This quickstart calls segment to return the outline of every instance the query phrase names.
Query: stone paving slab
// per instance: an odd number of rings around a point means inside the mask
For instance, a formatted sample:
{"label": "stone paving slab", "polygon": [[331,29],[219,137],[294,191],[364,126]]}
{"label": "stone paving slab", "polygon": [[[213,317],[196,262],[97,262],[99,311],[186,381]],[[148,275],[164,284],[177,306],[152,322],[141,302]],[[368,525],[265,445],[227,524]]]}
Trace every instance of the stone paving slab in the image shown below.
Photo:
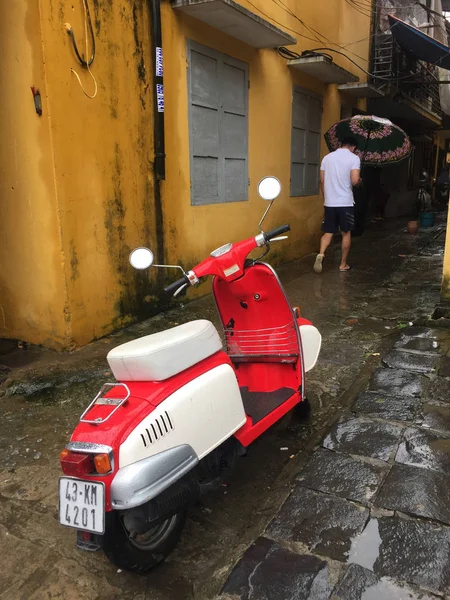
{"label": "stone paving slab", "polygon": [[318,449],[299,475],[298,480],[303,486],[365,504],[372,499],[378,490],[389,468],[371,461],[365,461],[324,449]]}
{"label": "stone paving slab", "polygon": [[403,330],[400,337],[400,341],[407,342],[415,338],[429,339],[434,340],[438,340],[443,337],[445,337],[446,333],[439,329],[428,328],[428,327],[413,326]]}
{"label": "stone paving slab", "polygon": [[437,376],[432,380],[427,388],[426,392],[424,396],[427,402],[431,404],[436,402],[445,404],[450,405],[450,381],[442,377]]}
{"label": "stone paving slab", "polygon": [[435,355],[435,356],[422,353],[415,353],[405,352],[399,349],[394,349],[385,356],[382,360],[383,365],[391,369],[401,369],[414,372],[425,373],[433,372],[437,367],[439,360],[439,355]]}
{"label": "stone paving slab", "polygon": [[396,369],[380,368],[375,371],[369,386],[369,390],[395,396],[407,396],[420,397],[425,389],[427,380],[423,375],[413,374],[404,370]]}
{"label": "stone paving slab", "polygon": [[446,474],[450,473],[450,435],[418,428],[408,428],[404,433],[404,439],[399,446],[395,460],[399,463],[418,466]]}
{"label": "stone paving slab", "polygon": [[399,464],[395,464],[384,483],[376,500],[376,505],[388,509],[436,520],[450,525],[450,474],[445,474],[417,467]]}
{"label": "stone paving slab", "polygon": [[222,594],[228,594],[235,600],[328,600],[336,582],[336,574],[330,573],[327,562],[315,556],[297,554],[283,548],[276,543],[266,538],[258,538],[254,544],[249,548],[234,569],[222,590]]}
{"label": "stone paving slab", "polygon": [[440,344],[436,339],[424,337],[411,337],[404,334],[399,341],[394,344],[394,349],[399,349],[414,354],[426,354],[433,356],[440,355],[439,350]]}
{"label": "stone paving slab", "polygon": [[394,582],[388,578],[380,578],[371,571],[353,563],[349,567],[341,583],[331,597],[331,600],[436,600],[438,597],[406,584],[401,584]]}
{"label": "stone paving slab", "polygon": [[448,356],[444,356],[446,357],[442,357],[440,362],[438,371],[438,375],[445,378],[450,376],[450,357]]}
{"label": "stone paving slab", "polygon": [[[241,570],[234,587],[226,586],[225,590],[236,600],[321,599],[325,588],[329,600],[436,600],[443,597],[450,599],[450,382],[431,370],[444,374],[449,362],[442,358],[440,351],[446,352],[448,332],[410,327],[383,361],[386,366],[374,373],[368,390],[357,397],[352,408],[354,414],[344,416],[331,430],[298,476],[299,485],[295,488],[267,529],[267,535],[274,539],[261,560],[251,562],[251,548],[236,568]],[[331,574],[339,571],[339,581],[330,593]],[[303,575],[299,581],[293,572],[296,568]],[[395,456],[396,461],[393,466],[386,464]],[[311,557],[323,562],[311,564]],[[295,596],[292,585],[299,585]],[[282,576],[288,581],[283,589]],[[316,574],[321,572],[321,584]]]}
{"label": "stone paving slab", "polygon": [[268,528],[266,534],[277,540],[300,542],[306,546],[312,551],[335,560],[346,561],[350,545],[351,538],[360,533],[369,519],[369,510],[343,499],[315,492],[303,487],[298,486],[292,493]]}
{"label": "stone paving slab", "polygon": [[431,523],[395,517],[371,519],[363,532],[353,542],[348,562],[367,568],[380,577],[387,577],[413,584],[435,593],[450,594],[450,570],[449,566],[450,544],[450,529]]}
{"label": "stone paving slab", "polygon": [[416,423],[421,425],[421,427],[436,430],[450,435],[450,405],[439,404],[424,404],[417,419]]}
{"label": "stone paving slab", "polygon": [[437,241],[433,240],[419,251],[419,256],[430,256],[443,255],[444,253],[444,249],[441,244]]}
{"label": "stone paving slab", "polygon": [[381,460],[388,461],[397,449],[403,430],[401,427],[385,423],[355,418],[343,418],[340,422],[336,424],[324,440],[322,446],[330,450],[333,450],[350,454],[364,456]]}
{"label": "stone paving slab", "polygon": [[421,404],[421,399],[417,397],[399,396],[390,396],[375,392],[365,392],[358,395],[352,409],[355,413],[369,417],[382,418],[382,419],[398,421],[414,421],[416,415]]}

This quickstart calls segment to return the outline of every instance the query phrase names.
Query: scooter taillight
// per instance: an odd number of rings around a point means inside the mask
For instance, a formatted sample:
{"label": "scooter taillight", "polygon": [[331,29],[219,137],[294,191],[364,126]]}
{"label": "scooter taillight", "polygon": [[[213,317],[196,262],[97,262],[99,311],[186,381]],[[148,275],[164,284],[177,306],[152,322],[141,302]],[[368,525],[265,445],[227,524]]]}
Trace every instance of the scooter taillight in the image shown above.
{"label": "scooter taillight", "polygon": [[92,455],[74,452],[65,449],[60,454],[60,460],[62,471],[67,475],[75,477],[81,477],[89,474],[95,471],[93,459]]}

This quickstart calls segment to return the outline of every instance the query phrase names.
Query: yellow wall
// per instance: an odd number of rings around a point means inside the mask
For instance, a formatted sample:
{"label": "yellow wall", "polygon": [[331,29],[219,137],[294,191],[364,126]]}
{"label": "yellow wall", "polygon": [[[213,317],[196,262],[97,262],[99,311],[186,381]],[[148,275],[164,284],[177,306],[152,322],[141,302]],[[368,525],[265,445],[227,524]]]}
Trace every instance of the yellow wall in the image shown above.
{"label": "yellow wall", "polygon": [[[0,24],[0,43],[2,50],[1,84],[4,101],[0,119],[4,142],[1,147],[0,258],[0,336],[15,337],[55,346],[85,343],[128,321],[141,308],[139,304],[148,292],[148,279],[134,273],[127,260],[130,248],[155,238],[152,164],[153,156],[152,93],[148,13],[146,0],[97,0],[90,5],[96,35],[97,53],[92,69],[98,83],[98,96],[91,100],[85,96],[70,68],[77,70],[87,91],[92,94],[93,82],[77,61],[64,23],[71,22],[80,50],[84,52],[84,17],[82,0],[39,2],[35,0],[14,0],[4,11]],[[35,114],[30,85],[39,86],[43,100],[43,116]]]}
{"label": "yellow wall", "polygon": [[44,64],[39,23],[38,0],[15,0],[4,7],[0,21],[0,50],[2,61],[0,72],[0,84],[2,92],[2,108],[0,112],[0,130],[3,134],[0,149],[0,337],[18,337],[50,344],[54,341],[62,342],[67,334],[64,312],[66,301],[66,286],[64,277],[59,214],[56,196],[53,161],[54,151],[47,117],[39,118],[36,114],[30,87],[34,85],[40,89],[47,112]]}
{"label": "yellow wall", "polygon": [[[289,68],[286,60],[271,49],[256,50],[217,30],[172,8],[165,2],[163,10],[164,76],[165,74],[167,178],[163,185],[164,216],[166,227],[166,239],[170,239],[170,244],[165,247],[168,262],[193,266],[217,246],[253,235],[265,206],[256,193],[257,182],[265,175],[276,175],[282,183],[282,191],[265,225],[267,229],[289,221],[292,230],[289,241],[274,247],[271,256],[277,262],[299,257],[315,250],[319,240],[322,215],[322,200],[317,196],[290,198],[289,193],[290,183],[292,90],[294,84],[305,87],[323,96],[323,133],[339,118],[342,99],[337,86],[324,84]],[[250,184],[248,201],[200,206],[190,206],[190,191],[187,67],[186,53],[187,40],[192,40],[236,58],[249,64],[249,172]],[[315,35],[276,3],[262,0],[242,1],[244,6],[298,38],[298,44],[288,48],[299,53],[306,49],[369,37],[369,20],[353,10],[347,10],[345,1],[331,3],[301,2],[301,11],[296,0],[287,0],[283,3],[302,18],[310,28],[319,31],[328,38],[328,43],[304,39]],[[336,63],[357,74],[364,81],[366,76],[352,64],[339,55],[333,55]],[[369,40],[355,46],[355,51],[368,55]],[[321,147],[322,155],[328,152],[323,138]],[[203,293],[208,289],[201,286],[197,293]],[[367,69],[367,62],[358,61]]]}
{"label": "yellow wall", "polygon": [[[444,256],[443,275],[441,293],[443,300],[448,304],[450,301],[450,207],[449,207],[447,219],[447,225]],[[438,148],[445,149],[446,145],[446,140],[450,138],[450,130],[443,130],[438,132],[437,131],[435,142]],[[435,177],[440,174],[436,165]]]}
{"label": "yellow wall", "polygon": [[[0,23],[2,109],[0,116],[3,139],[0,151],[0,337],[14,337],[55,347],[83,344],[155,309],[156,287],[147,274],[136,274],[127,263],[128,251],[135,245],[156,245],[156,230],[153,170],[153,88],[148,7],[146,0],[89,0],[98,50],[92,68],[98,83],[98,96],[92,100],[85,96],[70,68],[77,70],[88,93],[93,91],[93,82],[76,60],[64,23],[71,23],[80,49],[84,52],[83,0],[14,0],[4,9]],[[319,196],[289,198],[292,85],[302,85],[323,96],[323,132],[339,118],[342,98],[336,88],[290,70],[284,59],[273,50],[257,50],[172,9],[168,0],[162,2],[165,89],[166,179],[162,184],[165,254],[168,261],[192,266],[218,245],[254,234],[265,204],[255,194],[258,180],[269,173],[278,176],[284,188],[267,222],[267,228],[289,221],[293,229],[288,243],[275,247],[272,256],[276,261],[292,259],[313,251],[317,247],[323,205]],[[243,202],[191,207],[190,192],[186,43],[188,38],[249,63],[249,201]],[[333,47],[369,36],[369,21],[344,2],[241,0],[243,5],[297,37],[298,44],[289,48],[297,52],[329,44]],[[30,88],[34,84],[42,93],[43,116],[36,116]],[[341,55],[334,55],[336,63],[365,78],[362,73]],[[349,48],[363,57],[368,55],[368,39]],[[327,149],[322,139],[322,155]],[[196,293],[206,292],[203,285]]]}
{"label": "yellow wall", "polygon": [[447,218],[447,224],[444,256],[443,273],[441,292],[441,295],[443,299],[447,304],[450,303],[450,206],[449,208]]}

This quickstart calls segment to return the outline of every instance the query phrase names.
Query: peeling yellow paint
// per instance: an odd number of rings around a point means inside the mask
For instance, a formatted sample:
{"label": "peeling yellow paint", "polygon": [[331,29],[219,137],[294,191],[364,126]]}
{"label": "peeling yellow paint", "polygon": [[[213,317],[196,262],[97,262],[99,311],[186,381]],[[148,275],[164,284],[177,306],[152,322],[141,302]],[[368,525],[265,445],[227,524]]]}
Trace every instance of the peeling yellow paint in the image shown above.
{"label": "peeling yellow paint", "polygon": [[[323,96],[323,110],[322,132],[326,131],[340,116],[342,97],[336,85],[326,85],[313,78],[291,70],[287,65],[287,61],[271,49],[257,50],[199,21],[172,9],[169,3],[163,3],[163,36],[165,51],[165,80],[167,177],[163,185],[163,206],[166,229],[166,258],[172,264],[181,260],[190,267],[203,258],[214,248],[255,234],[259,220],[266,205],[257,195],[257,183],[265,175],[275,175],[282,182],[282,193],[275,203],[266,224],[267,229],[289,221],[292,230],[288,241],[277,247],[278,261],[295,259],[317,249],[322,218],[322,199],[317,196],[293,198],[289,196],[290,180],[292,88],[294,84],[305,87]],[[187,114],[188,98],[186,74],[187,67],[186,40],[192,40],[248,63],[250,84],[249,97],[249,200],[245,202],[196,206],[190,204],[189,137]],[[352,9],[344,0],[332,3],[302,2],[300,11],[298,2],[291,0],[284,3],[290,11],[294,12],[312,28],[320,32],[330,40],[340,43],[353,41],[366,37],[360,43],[352,45],[351,50],[363,57],[369,57],[369,19]],[[245,7],[272,22],[297,38],[298,44],[288,48],[298,52],[326,44],[310,39],[314,35],[277,3],[261,0],[241,1]],[[349,61],[339,55],[333,55],[337,63],[365,80],[365,75]],[[197,291],[198,296],[208,291],[209,286],[201,286]],[[321,148],[322,156],[328,151],[323,138]],[[367,61],[355,58],[367,70]]]}
{"label": "peeling yellow paint", "polygon": [[[64,23],[70,22],[81,51],[84,47],[83,0],[13,0],[3,12],[0,27],[2,109],[0,120],[3,139],[0,151],[1,176],[0,181],[0,335],[61,348],[85,343],[158,308],[158,292],[152,274],[134,272],[128,263],[128,252],[136,245],[156,246],[153,167],[153,74],[148,7],[146,0],[89,0],[98,50],[91,68],[98,83],[98,95],[92,100],[86,97],[70,69],[75,68],[87,90],[92,90],[93,82],[76,58]],[[167,1],[162,3],[165,89],[166,179],[161,185],[164,223],[165,255],[169,262],[192,266],[220,244],[253,235],[265,206],[255,193],[258,179],[271,173],[281,179],[283,190],[267,222],[268,228],[288,221],[293,229],[288,242],[277,248],[276,261],[293,259],[317,249],[323,202],[318,196],[289,198],[292,84],[302,85],[324,96],[323,131],[339,118],[342,99],[336,86],[327,86],[314,79],[294,73],[274,50],[256,50],[196,20],[180,14]],[[245,202],[192,207],[190,203],[190,182],[186,58],[187,38],[248,62],[251,86],[249,93],[249,200]],[[331,41],[341,44],[364,39],[350,49],[364,58],[368,55],[369,19],[352,9],[344,0],[332,3],[304,2],[285,0],[285,6],[264,0],[242,0],[242,4],[297,37],[298,45],[290,48],[298,52],[325,44],[313,40],[317,36],[287,12],[286,7]],[[31,85],[41,90],[43,114],[39,118],[34,108]],[[353,72],[362,75],[347,59],[336,55],[336,63]],[[206,293],[208,286],[201,286],[196,294]],[[365,68],[368,63],[351,55]],[[322,155],[327,150],[322,140]]]}
{"label": "peeling yellow paint", "polygon": [[[71,70],[76,69],[87,90],[92,89],[92,81],[75,57],[64,23],[71,22],[80,51],[84,51],[84,17],[82,0],[64,1],[15,0],[4,11],[0,24],[0,44],[3,60],[0,76],[4,100],[0,117],[3,140],[0,157],[2,168],[0,214],[0,296],[4,316],[0,322],[0,336],[21,338],[55,347],[83,344],[130,320],[129,310],[139,313],[139,293],[148,289],[148,276],[136,287],[137,276],[127,262],[129,249],[154,237],[153,182],[152,170],[153,142],[149,25],[146,0],[125,1],[89,0],[96,36],[96,57],[91,67],[98,83],[98,96],[92,101],[85,96]],[[40,117],[35,112],[30,86],[40,88],[44,114]]]}

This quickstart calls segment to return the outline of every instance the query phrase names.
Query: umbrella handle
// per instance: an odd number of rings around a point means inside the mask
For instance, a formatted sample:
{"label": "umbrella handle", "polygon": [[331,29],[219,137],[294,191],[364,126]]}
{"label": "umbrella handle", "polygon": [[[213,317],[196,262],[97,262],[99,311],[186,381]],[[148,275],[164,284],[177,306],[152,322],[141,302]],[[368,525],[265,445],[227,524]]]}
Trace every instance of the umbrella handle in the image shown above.
{"label": "umbrella handle", "polygon": [[368,136],[367,136],[365,145],[364,149],[362,153],[361,164],[361,173],[364,165],[365,152],[366,153],[370,137],[371,131],[371,129],[369,129]]}

